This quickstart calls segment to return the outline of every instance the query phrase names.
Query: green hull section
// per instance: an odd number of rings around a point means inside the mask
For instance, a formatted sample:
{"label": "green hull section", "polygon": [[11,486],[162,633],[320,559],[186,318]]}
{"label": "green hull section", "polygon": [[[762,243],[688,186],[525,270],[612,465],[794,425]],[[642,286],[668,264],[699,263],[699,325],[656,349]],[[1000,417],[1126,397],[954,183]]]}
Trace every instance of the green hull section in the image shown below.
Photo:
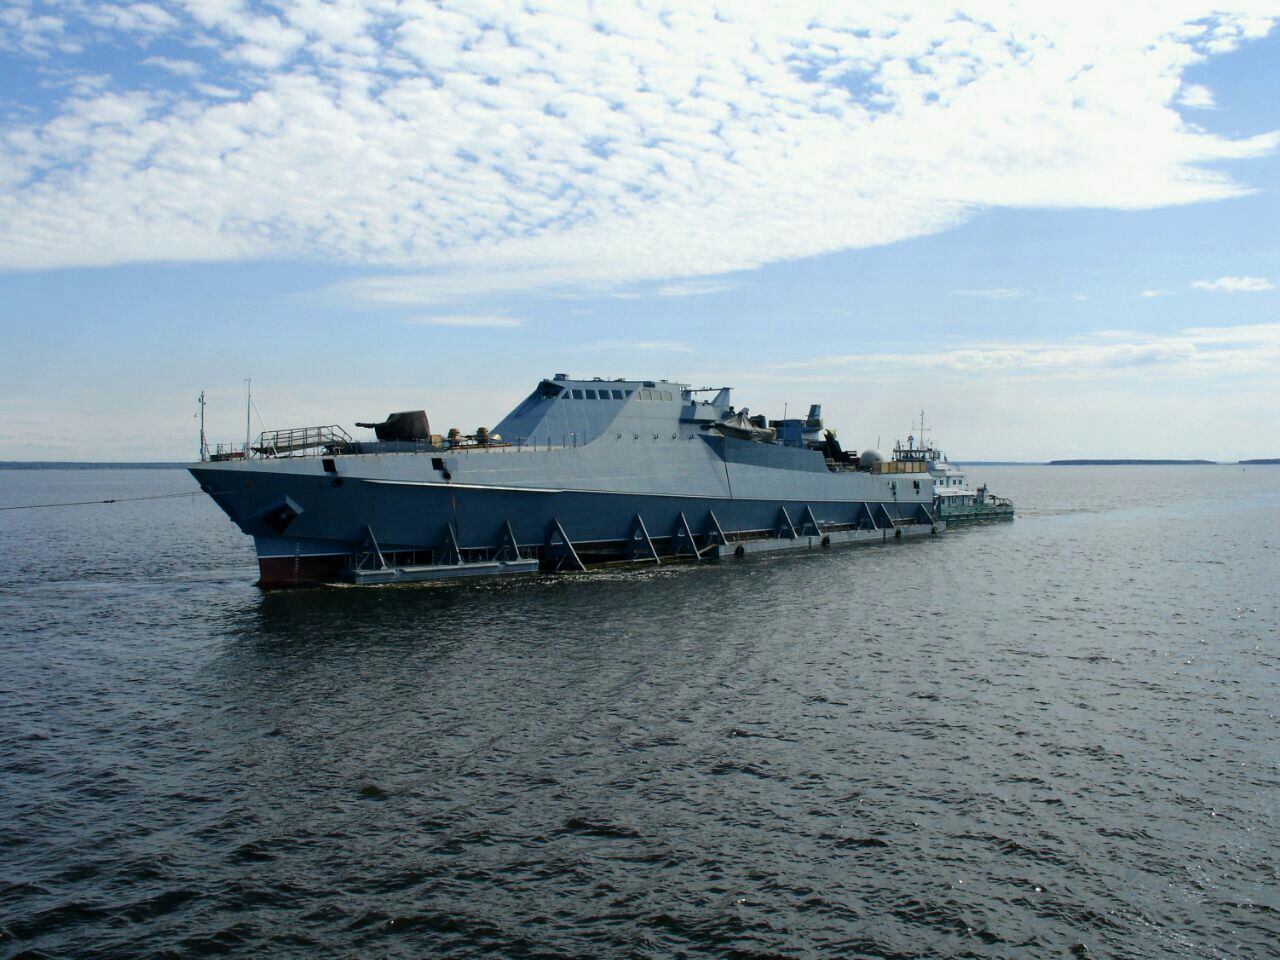
{"label": "green hull section", "polygon": [[971,504],[949,508],[944,506],[940,512],[941,517],[950,525],[1000,520],[1012,520],[1014,516],[1014,509],[1012,505],[1000,504]]}

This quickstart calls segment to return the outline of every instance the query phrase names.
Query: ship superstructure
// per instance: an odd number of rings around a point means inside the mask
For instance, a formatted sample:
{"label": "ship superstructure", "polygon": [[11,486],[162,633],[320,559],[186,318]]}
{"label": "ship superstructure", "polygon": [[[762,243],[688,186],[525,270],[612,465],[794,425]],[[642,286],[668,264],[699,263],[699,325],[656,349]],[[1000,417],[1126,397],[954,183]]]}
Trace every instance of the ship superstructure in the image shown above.
{"label": "ship superstructure", "polygon": [[1010,500],[990,493],[985,483],[974,490],[969,485],[965,472],[949,460],[944,452],[931,442],[925,442],[924,414],[921,412],[919,441],[913,432],[905,442],[896,442],[891,462],[927,472],[934,479],[939,515],[950,524],[1014,518],[1014,507]]}
{"label": "ship superstructure", "polygon": [[941,532],[934,480],[927,472],[898,475],[843,451],[814,406],[806,417],[769,421],[732,405],[730,388],[701,389],[662,380],[579,380],[560,374],[543,381],[492,430],[435,436],[421,411],[396,415],[375,425],[378,441],[355,441],[337,425],[267,432],[238,449],[221,449],[189,468],[203,488],[255,543],[263,586],[343,579],[369,582],[548,569],[575,569],[606,562],[658,562],[671,557],[703,558],[764,549],[910,536]]}

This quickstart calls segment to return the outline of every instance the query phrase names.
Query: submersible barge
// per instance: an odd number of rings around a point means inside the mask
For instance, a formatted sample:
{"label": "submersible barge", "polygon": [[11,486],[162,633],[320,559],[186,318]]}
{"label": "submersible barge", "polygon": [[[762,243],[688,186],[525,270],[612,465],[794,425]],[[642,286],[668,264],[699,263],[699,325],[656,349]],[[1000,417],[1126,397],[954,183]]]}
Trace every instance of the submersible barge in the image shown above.
{"label": "submersible barge", "polygon": [[814,406],[805,418],[768,421],[731,406],[729,388],[701,389],[663,380],[578,380],[561,374],[544,381],[494,428],[465,437],[432,435],[424,411],[396,414],[376,425],[375,442],[355,441],[338,426],[267,432],[235,449],[219,448],[188,468],[202,487],[244,532],[254,538],[263,587],[330,581],[372,583],[577,569],[604,563],[658,563],[671,558],[703,559],[768,550],[897,539],[943,532],[934,480],[923,463],[894,462],[871,450],[859,455],[844,452]]}

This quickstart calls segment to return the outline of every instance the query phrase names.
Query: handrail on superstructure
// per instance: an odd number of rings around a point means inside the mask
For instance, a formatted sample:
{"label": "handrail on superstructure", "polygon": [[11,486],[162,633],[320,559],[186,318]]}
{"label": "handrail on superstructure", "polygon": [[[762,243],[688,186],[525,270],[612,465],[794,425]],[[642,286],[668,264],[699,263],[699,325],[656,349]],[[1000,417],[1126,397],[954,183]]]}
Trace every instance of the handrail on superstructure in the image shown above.
{"label": "handrail on superstructure", "polygon": [[262,432],[251,448],[250,455],[255,454],[262,457],[276,457],[300,455],[319,449],[332,451],[344,448],[352,443],[352,438],[341,426],[335,425],[292,428]]}

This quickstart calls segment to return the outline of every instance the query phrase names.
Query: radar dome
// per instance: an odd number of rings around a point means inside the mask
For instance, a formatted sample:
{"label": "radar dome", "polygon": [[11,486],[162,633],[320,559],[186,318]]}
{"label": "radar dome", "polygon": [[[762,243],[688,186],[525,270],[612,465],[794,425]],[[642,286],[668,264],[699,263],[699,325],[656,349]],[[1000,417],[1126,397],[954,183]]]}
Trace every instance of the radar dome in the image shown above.
{"label": "radar dome", "polygon": [[867,449],[862,452],[860,456],[860,461],[863,466],[870,466],[884,462],[884,456],[879,450],[871,449]]}

